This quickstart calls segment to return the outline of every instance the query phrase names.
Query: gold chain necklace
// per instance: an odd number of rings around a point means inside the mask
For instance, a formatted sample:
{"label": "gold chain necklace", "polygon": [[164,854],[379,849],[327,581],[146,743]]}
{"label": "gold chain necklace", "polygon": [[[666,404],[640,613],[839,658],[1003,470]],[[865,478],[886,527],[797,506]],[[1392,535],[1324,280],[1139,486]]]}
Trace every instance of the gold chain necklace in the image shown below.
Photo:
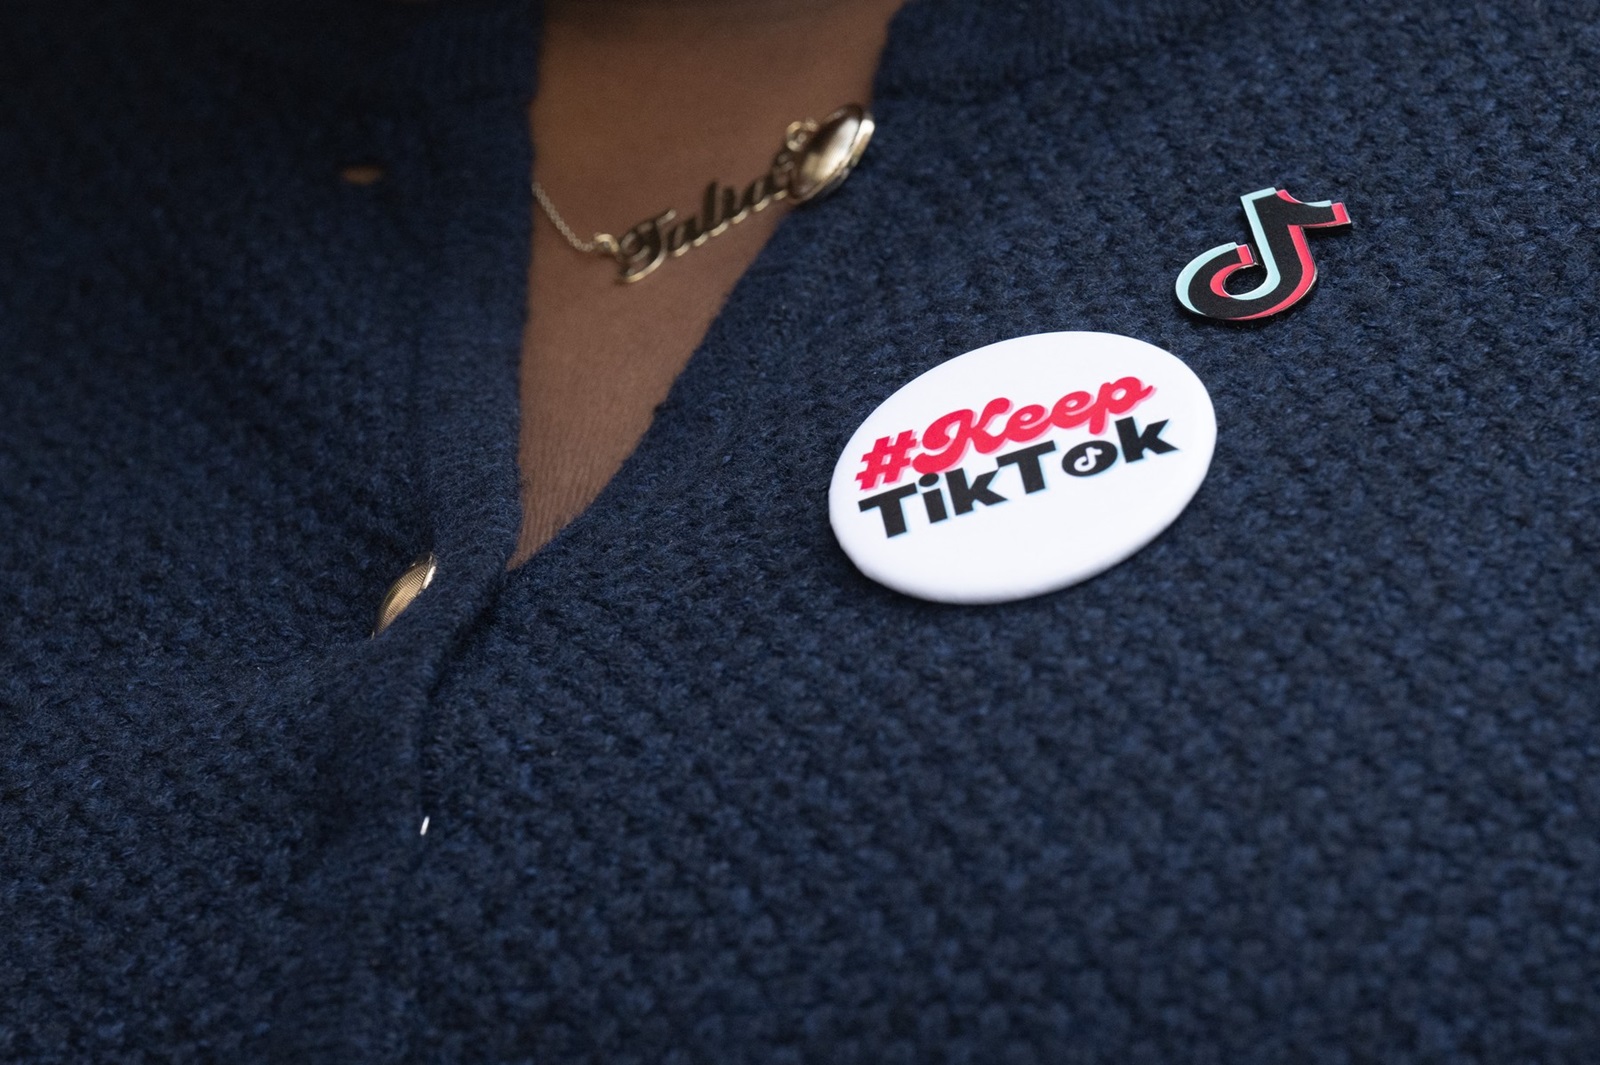
{"label": "gold chain necklace", "polygon": [[564,220],[537,180],[532,182],[532,194],[557,231],[576,251],[612,257],[619,265],[618,282],[633,283],[652,273],[668,256],[679,257],[775,201],[786,199],[797,205],[825,196],[846,179],[860,158],[876,127],[870,114],[858,105],[845,105],[820,121],[807,120],[791,123],[767,173],[756,178],[741,191],[711,181],[705,191],[700,215],[679,220],[676,210],[669,209],[636,224],[619,238],[605,232],[596,233],[591,240],[583,240]]}

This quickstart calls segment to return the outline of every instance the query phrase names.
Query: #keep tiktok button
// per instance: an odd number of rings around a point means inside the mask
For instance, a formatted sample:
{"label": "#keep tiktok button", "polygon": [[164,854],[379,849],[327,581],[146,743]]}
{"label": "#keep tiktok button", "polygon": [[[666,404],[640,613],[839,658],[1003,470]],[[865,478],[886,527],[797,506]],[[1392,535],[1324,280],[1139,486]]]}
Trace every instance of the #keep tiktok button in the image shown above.
{"label": "#keep tiktok button", "polygon": [[843,549],[863,574],[901,593],[933,601],[978,604],[1016,600],[1063,588],[1102,572],[1144,547],[1176,519],[1201,485],[1212,458],[1216,434],[1215,414],[1203,383],[1183,362],[1160,348],[1132,338],[1096,332],[1057,332],[1013,338],[963,354],[920,375],[884,401],[855,432],[836,465],[829,493],[830,522]]}

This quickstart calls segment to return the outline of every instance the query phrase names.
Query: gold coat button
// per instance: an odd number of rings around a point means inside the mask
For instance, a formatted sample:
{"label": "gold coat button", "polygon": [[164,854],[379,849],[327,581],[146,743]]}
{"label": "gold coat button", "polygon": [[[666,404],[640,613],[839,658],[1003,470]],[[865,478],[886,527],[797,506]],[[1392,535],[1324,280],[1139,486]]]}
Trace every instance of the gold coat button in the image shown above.
{"label": "gold coat button", "polygon": [[387,628],[431,583],[437,569],[435,556],[429,553],[412,564],[391,586],[380,603],[372,635],[377,636]]}

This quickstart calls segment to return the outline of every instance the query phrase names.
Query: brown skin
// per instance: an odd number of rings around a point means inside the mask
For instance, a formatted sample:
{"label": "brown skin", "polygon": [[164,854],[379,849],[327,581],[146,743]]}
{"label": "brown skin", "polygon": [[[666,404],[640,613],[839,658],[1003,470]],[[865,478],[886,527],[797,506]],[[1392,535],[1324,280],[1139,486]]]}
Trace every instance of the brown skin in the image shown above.
{"label": "brown skin", "polygon": [[[904,0],[548,0],[538,92],[530,113],[538,178],[572,228],[585,237],[600,229],[618,234],[668,206],[691,215],[708,180],[741,187],[765,171],[791,120],[823,116],[846,102],[866,104],[889,20]],[[751,217],[632,285],[616,285],[614,262],[572,250],[540,213],[535,219],[521,374],[522,421],[520,455],[524,520],[513,566],[525,561],[592,502],[634,448],[731,290],[789,208],[781,203]]]}

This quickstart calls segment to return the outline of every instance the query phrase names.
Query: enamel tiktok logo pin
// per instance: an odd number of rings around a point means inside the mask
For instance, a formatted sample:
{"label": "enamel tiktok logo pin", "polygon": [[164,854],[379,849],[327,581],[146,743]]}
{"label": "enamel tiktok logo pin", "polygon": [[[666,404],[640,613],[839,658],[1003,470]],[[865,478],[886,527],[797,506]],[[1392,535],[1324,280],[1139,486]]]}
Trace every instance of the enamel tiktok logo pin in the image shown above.
{"label": "enamel tiktok logo pin", "polygon": [[963,354],[920,375],[884,401],[854,433],[836,464],[829,492],[830,521],[843,550],[866,576],[907,595],[940,602],[980,604],[1012,601],[1067,587],[1108,569],[1148,544],[1179,516],[1201,485],[1210,464],[1216,437],[1215,415],[1205,386],[1183,362],[1158,347],[1127,337],[1095,332],[1058,332],[1014,338]]}
{"label": "enamel tiktok logo pin", "polygon": [[[1305,231],[1350,226],[1350,219],[1344,204],[1331,201],[1301,203],[1284,190],[1268,187],[1241,197],[1252,235],[1253,244],[1226,243],[1194,258],[1179,275],[1176,285],[1177,299],[1191,312],[1208,318],[1237,322],[1257,320],[1281,313],[1301,301],[1310,291],[1318,276]],[[1231,293],[1226,286],[1236,272],[1258,266],[1266,273],[1259,284],[1245,292]]]}

